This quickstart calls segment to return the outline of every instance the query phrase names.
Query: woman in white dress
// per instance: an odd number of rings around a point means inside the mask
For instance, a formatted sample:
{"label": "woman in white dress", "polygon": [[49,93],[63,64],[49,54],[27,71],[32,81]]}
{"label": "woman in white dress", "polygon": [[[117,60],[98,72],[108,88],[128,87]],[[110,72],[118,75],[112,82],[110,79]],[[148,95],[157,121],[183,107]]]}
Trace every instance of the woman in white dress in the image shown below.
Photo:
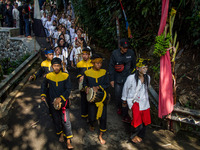
{"label": "woman in white dress", "polygon": [[59,46],[61,50],[61,54],[63,55],[64,60],[63,60],[66,64],[67,67],[68,52],[67,46],[64,38],[60,38],[59,40],[58,38],[58,46]]}
{"label": "woman in white dress", "polygon": [[67,62],[64,56],[61,52],[61,48],[58,46],[54,48],[54,58],[60,58],[62,62],[62,68],[64,72],[67,72],[67,67],[66,69],[67,63]]}
{"label": "woman in white dress", "polygon": [[51,41],[50,40],[50,28],[53,24],[51,20],[51,16],[49,16],[48,15],[47,20],[45,24],[45,30],[47,38],[47,42]]}
{"label": "woman in white dress", "polygon": [[59,23],[62,24],[64,24],[66,27],[67,21],[66,17],[64,13],[62,13],[62,15],[60,19],[59,18]]}
{"label": "woman in white dress", "polygon": [[131,137],[131,142],[136,143],[140,143],[145,136],[145,132],[146,128],[147,125],[151,124],[150,108],[148,92],[148,87],[150,84],[150,77],[147,73],[148,68],[147,63],[148,65],[148,60],[139,58],[136,65],[136,70],[134,74],[128,76],[128,77],[124,85],[122,95],[123,104],[128,104],[128,106],[132,113],[132,119],[131,123],[133,130]]}

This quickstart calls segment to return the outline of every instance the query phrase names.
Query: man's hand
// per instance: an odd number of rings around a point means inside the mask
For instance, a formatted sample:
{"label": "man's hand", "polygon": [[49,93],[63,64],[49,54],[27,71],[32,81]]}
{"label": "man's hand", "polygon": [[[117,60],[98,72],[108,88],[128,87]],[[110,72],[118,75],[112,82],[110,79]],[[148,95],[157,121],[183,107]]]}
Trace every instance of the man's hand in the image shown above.
{"label": "man's hand", "polygon": [[44,96],[42,97],[41,98],[42,101],[46,101],[46,99]]}
{"label": "man's hand", "polygon": [[97,92],[99,88],[99,86],[95,86],[97,87],[93,87],[94,92]]}
{"label": "man's hand", "polygon": [[127,101],[123,101],[122,103],[122,107],[127,107]]}
{"label": "man's hand", "polygon": [[84,76],[82,76],[79,78],[79,82],[81,82],[83,80]]}
{"label": "man's hand", "polygon": [[59,104],[61,100],[61,98],[60,97],[56,98],[56,100],[52,103],[56,106],[59,105]]}
{"label": "man's hand", "polygon": [[111,87],[115,88],[114,87],[114,81],[111,81],[110,83]]}
{"label": "man's hand", "polygon": [[29,81],[33,80],[34,78],[33,74],[32,76],[29,77]]}
{"label": "man's hand", "polygon": [[89,92],[89,89],[91,88],[87,87],[86,90],[86,94],[90,93]]}

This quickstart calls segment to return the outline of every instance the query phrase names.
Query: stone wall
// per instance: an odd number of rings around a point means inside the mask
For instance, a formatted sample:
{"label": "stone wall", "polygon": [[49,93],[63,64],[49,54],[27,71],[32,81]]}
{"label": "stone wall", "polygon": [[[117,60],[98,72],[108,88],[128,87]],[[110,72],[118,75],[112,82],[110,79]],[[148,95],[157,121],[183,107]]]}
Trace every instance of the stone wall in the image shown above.
{"label": "stone wall", "polygon": [[1,58],[10,58],[10,60],[14,61],[18,59],[24,55],[24,54],[31,53],[31,52],[28,48],[23,42],[22,40],[11,40],[9,36],[9,33],[7,32],[1,32],[0,30],[0,54]]}
{"label": "stone wall", "polygon": [[28,53],[30,54],[33,53],[34,50],[39,50],[40,48],[40,47],[37,42],[34,41],[34,39],[29,39],[21,37],[19,37],[18,30],[20,29],[14,28],[0,28],[0,59],[5,58],[10,58],[11,61],[15,61],[20,58],[24,55]]}

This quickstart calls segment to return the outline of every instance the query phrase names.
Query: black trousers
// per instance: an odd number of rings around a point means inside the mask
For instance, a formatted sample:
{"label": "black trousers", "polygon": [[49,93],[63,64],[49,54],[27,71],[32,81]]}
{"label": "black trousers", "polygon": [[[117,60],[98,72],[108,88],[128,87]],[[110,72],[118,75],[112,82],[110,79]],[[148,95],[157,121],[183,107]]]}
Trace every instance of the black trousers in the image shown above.
{"label": "black trousers", "polygon": [[125,83],[116,83],[115,81],[114,90],[115,94],[115,98],[116,104],[118,109],[122,109],[122,116],[124,117],[128,116],[128,106],[124,107],[122,107],[122,102],[123,102],[121,98],[122,96],[122,92],[124,84]]}
{"label": "black trousers", "polygon": [[8,27],[13,27],[13,20],[9,20],[8,23]]}
{"label": "black trousers", "polygon": [[[96,116],[98,108],[97,106],[96,108],[96,104],[93,102],[94,103],[90,103],[88,104],[89,108],[89,124],[92,126],[94,126],[94,124],[96,120]],[[106,126],[107,118],[107,105],[104,104],[103,108],[103,112],[101,117],[99,121],[100,121],[100,130],[101,132],[105,132],[107,130]]]}
{"label": "black trousers", "polygon": [[63,110],[55,110],[53,107],[53,105],[50,105],[51,113],[52,111],[52,116],[56,131],[56,134],[59,135],[62,133],[64,133],[64,136],[69,139],[73,137],[72,132],[70,118],[69,111],[68,107],[65,111],[67,120],[66,121],[65,123],[64,120],[64,115],[62,111]]}
{"label": "black trousers", "polygon": [[4,19],[0,19],[1,25],[1,27],[3,27]]}
{"label": "black trousers", "polygon": [[25,23],[22,18],[22,21],[21,18],[19,23],[20,31],[20,35],[24,35],[25,33]]}
{"label": "black trousers", "polygon": [[141,137],[139,138],[144,138],[145,136],[146,130],[146,126],[143,124],[139,125],[139,126],[135,128],[132,126],[131,125],[132,129],[132,134],[130,138],[132,139],[136,136]]}
{"label": "black trousers", "polygon": [[88,102],[86,96],[86,92],[84,91],[79,92],[81,93],[81,117],[85,118],[88,117]]}

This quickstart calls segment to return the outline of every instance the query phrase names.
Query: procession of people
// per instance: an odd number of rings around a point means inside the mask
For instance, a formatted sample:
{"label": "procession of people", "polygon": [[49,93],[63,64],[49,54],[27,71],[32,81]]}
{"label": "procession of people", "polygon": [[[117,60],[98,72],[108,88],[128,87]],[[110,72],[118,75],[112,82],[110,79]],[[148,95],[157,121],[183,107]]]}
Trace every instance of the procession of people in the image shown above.
{"label": "procession of people", "polygon": [[[38,79],[40,77],[44,78],[41,87],[41,100],[49,111],[49,115],[51,116],[55,126],[55,131],[58,136],[58,139],[61,143],[66,141],[68,149],[73,149],[72,139],[73,137],[72,128],[70,120],[70,102],[69,97],[72,90],[71,88],[70,71],[75,68],[77,75],[77,80],[81,97],[80,106],[81,104],[80,116],[88,124],[88,128],[91,132],[95,132],[95,128],[99,128],[98,137],[101,144],[106,144],[106,140],[104,136],[105,132],[110,130],[107,126],[107,109],[110,100],[114,101],[116,105],[116,113],[122,117],[122,122],[130,124],[132,128],[132,134],[129,140],[133,143],[140,143],[145,135],[146,126],[151,123],[149,99],[148,96],[148,87],[150,84],[150,77],[147,73],[149,61],[148,59],[137,58],[134,52],[130,47],[129,40],[123,37],[120,41],[120,47],[113,51],[110,57],[110,63],[104,68],[108,68],[108,70],[102,69],[102,64],[104,60],[101,54],[89,46],[90,41],[86,32],[77,24],[72,7],[73,7],[71,3],[67,1],[64,11],[59,11],[55,1],[50,1],[49,5],[47,2],[40,3],[41,11],[40,10],[42,24],[46,35],[46,42],[49,43],[50,47],[45,47],[44,54],[46,58],[41,64],[41,65],[37,72],[30,76],[29,81]],[[1,20],[2,26],[15,27],[19,28],[21,35],[25,34],[25,37],[30,38],[34,31],[32,31],[33,15],[34,6],[28,2],[14,1],[13,5],[9,0],[7,1],[1,0],[1,12],[2,16]],[[109,87],[114,88],[114,95],[111,96],[109,92]],[[99,127],[96,127],[95,122],[98,122]]]}

